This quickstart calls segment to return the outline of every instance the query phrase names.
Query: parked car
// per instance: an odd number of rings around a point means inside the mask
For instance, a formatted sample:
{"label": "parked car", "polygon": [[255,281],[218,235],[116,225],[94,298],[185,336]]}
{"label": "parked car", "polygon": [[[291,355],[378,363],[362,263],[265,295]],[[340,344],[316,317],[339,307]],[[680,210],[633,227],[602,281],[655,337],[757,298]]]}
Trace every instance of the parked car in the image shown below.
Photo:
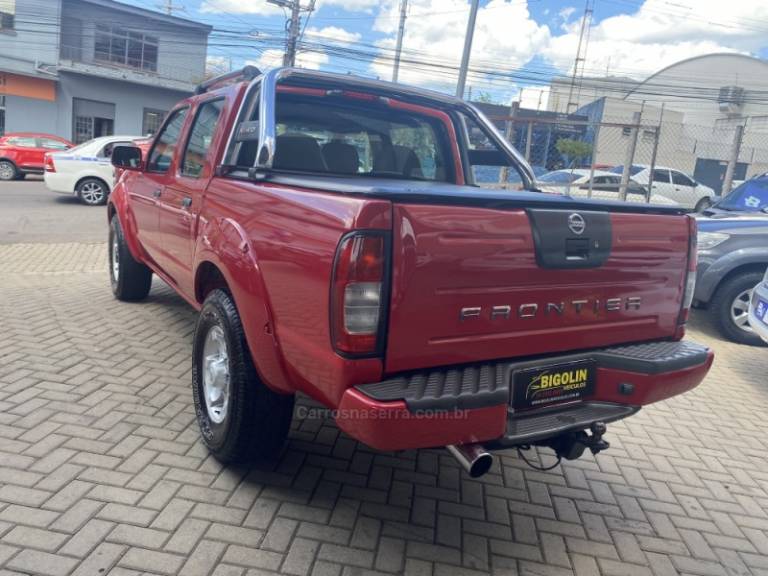
{"label": "parked car", "polygon": [[[563,169],[550,172],[537,178],[537,186],[542,191],[560,194],[566,194],[573,197],[589,197],[590,169]],[[592,198],[619,200],[619,193],[621,186],[621,176],[611,172],[595,170],[593,175],[592,190]],[[626,202],[647,202],[648,190],[644,187],[630,178],[627,188]],[[658,204],[677,205],[674,201],[655,193],[651,199],[651,203]]]}
{"label": "parked car", "polygon": [[767,270],[762,282],[755,287],[750,304],[749,315],[749,324],[758,335],[768,344],[768,270]]}
{"label": "parked car", "polygon": [[[513,170],[508,170],[507,174],[506,185],[500,184],[501,174],[501,168],[493,166],[473,166],[473,173],[475,182],[480,186],[488,188],[496,188],[523,189],[524,185],[523,181],[517,171]],[[533,165],[531,168],[535,178],[537,178],[549,171],[545,167]]]}
{"label": "parked car", "polygon": [[104,205],[114,185],[114,169],[111,163],[111,157],[114,147],[118,145],[131,145],[140,137],[126,136],[107,136],[93,139],[67,151],[49,153],[45,155],[45,167],[44,178],[46,186],[53,191],[65,194],[74,194],[86,205]]}
{"label": "parked car", "polygon": [[47,152],[67,150],[73,146],[71,142],[54,135],[31,133],[19,133],[7,133],[0,138],[0,180],[8,181],[22,178],[28,174],[42,174],[44,170],[44,157]]}
{"label": "parked car", "polygon": [[[678,170],[662,166],[655,166],[653,172],[653,179],[650,178],[650,166],[638,164],[633,164],[630,168],[630,175],[633,180],[646,187],[650,184],[652,192],[666,197],[684,207],[700,212],[709,207],[717,198],[713,189],[698,182],[688,175]],[[622,174],[624,166],[620,165],[610,169],[614,174]]]}
{"label": "parked car", "polygon": [[698,217],[699,234],[698,241],[699,259],[697,281],[694,297],[694,307],[706,309],[721,333],[728,339],[735,342],[756,345],[761,343],[748,314],[749,305],[754,287],[761,281],[768,266],[768,214],[759,213],[743,214],[725,213],[709,217],[703,216]]}
{"label": "parked car", "polygon": [[754,212],[762,212],[768,210],[768,173],[751,179],[744,182],[737,187],[729,194],[723,197],[712,206],[706,209],[703,214],[710,216],[720,214]]}
{"label": "parked car", "polygon": [[[252,68],[208,81],[171,111],[145,157],[138,147],[116,147],[112,159],[124,172],[108,200],[111,291],[122,301],[142,300],[149,293],[153,274],[164,280],[199,312],[193,340],[192,387],[196,415],[204,444],[224,462],[277,454],[288,435],[295,392],[302,391],[333,410],[340,429],[375,449],[396,450],[446,446],[473,477],[489,470],[492,448],[549,446],[563,459],[604,450],[606,424],[632,415],[642,406],[687,391],[702,382],[713,360],[712,350],[683,339],[695,272],[695,220],[679,208],[576,199],[533,191],[533,173],[522,157],[475,108],[454,97],[397,84],[302,69],[277,68],[262,74]],[[527,191],[484,189],[474,181],[472,165],[504,165],[519,173]],[[467,130],[481,133],[490,143],[486,150],[468,149]]]}

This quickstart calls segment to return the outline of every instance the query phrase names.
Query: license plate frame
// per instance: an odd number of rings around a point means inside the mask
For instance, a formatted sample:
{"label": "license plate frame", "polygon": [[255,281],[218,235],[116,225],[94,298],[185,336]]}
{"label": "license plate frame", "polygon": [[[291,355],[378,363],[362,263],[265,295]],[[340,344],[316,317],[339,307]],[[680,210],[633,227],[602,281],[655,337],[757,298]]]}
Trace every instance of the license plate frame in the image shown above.
{"label": "license plate frame", "polygon": [[556,363],[524,369],[513,372],[511,387],[512,392],[510,402],[513,410],[524,410],[547,407],[552,405],[582,401],[593,394],[596,386],[597,376],[597,361],[590,359],[584,359],[575,361]]}

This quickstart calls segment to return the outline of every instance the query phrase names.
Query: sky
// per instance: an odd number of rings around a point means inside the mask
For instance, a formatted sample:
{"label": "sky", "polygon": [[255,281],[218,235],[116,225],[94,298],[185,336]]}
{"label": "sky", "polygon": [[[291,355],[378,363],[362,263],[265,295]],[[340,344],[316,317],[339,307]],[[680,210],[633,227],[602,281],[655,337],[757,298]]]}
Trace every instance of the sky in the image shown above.
{"label": "sky", "polygon": [[[736,52],[768,59],[768,0],[595,0],[584,67],[584,76],[613,75],[641,79],[672,63],[698,55],[719,52]],[[546,107],[547,86],[552,76],[572,73],[585,6],[583,0],[560,2],[552,0],[481,0],[467,82],[473,98],[483,94],[502,104],[519,99],[525,107]],[[296,62],[302,67],[391,79],[401,0],[318,0],[310,17],[303,15],[302,49]],[[175,15],[213,24],[214,30],[209,42],[209,65],[224,70],[251,62],[263,68],[282,64],[286,11],[263,0],[174,0]],[[468,20],[470,0],[409,0],[399,81],[453,93]],[[166,0],[135,0],[135,5],[158,10]],[[301,0],[306,7],[311,0]]]}

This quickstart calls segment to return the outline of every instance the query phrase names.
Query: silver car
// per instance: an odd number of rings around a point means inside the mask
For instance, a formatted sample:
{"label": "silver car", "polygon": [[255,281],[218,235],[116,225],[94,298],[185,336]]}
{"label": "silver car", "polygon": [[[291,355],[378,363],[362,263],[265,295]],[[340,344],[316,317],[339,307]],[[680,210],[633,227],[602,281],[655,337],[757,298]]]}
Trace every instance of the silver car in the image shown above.
{"label": "silver car", "polygon": [[749,311],[749,320],[751,328],[765,340],[768,344],[768,272],[767,270],[763,281],[755,287],[751,299]]}

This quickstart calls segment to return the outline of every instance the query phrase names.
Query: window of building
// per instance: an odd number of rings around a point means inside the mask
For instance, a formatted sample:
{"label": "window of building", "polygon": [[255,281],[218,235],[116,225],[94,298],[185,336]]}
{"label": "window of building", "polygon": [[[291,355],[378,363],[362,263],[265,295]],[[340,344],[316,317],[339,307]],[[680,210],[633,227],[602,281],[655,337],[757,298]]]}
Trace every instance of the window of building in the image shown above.
{"label": "window of building", "polygon": [[98,24],[96,28],[94,54],[96,60],[133,68],[145,71],[156,72],[158,56],[158,38],[141,32],[129,31],[120,26]]}
{"label": "window of building", "polygon": [[157,133],[167,113],[166,111],[145,108],[143,111],[142,134],[146,136],[153,135]]}
{"label": "window of building", "polygon": [[166,173],[170,167],[173,157],[185,120],[188,109],[187,107],[174,111],[156,139],[153,147],[148,157],[147,170],[153,172]]}
{"label": "window of building", "polygon": [[0,94],[0,137],[5,133],[5,96]]}
{"label": "window of building", "polygon": [[0,0],[0,30],[10,30],[14,29],[15,25],[16,0]]}
{"label": "window of building", "polygon": [[224,100],[216,100],[203,104],[199,109],[188,140],[182,163],[182,174],[194,178],[200,178],[204,167],[208,151],[215,133],[219,118],[224,104]]}

